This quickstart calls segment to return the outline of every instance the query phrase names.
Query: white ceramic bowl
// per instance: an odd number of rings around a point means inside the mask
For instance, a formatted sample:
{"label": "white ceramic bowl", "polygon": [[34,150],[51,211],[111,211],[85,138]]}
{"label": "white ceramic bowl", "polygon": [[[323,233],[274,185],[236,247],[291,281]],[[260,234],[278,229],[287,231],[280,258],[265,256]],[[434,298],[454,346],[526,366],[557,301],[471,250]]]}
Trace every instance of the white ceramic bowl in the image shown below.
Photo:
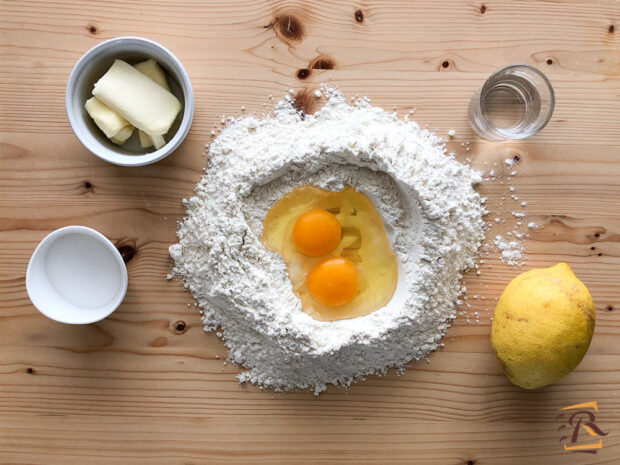
{"label": "white ceramic bowl", "polygon": [[54,231],[45,237],[36,248],[30,260],[26,275],[26,288],[31,301],[38,310],[49,318],[62,323],[85,324],[96,322],[110,315],[121,303],[126,293],[128,282],[127,271],[123,260],[117,249],[104,235],[90,228],[81,226],[67,226]]}
{"label": "white ceramic bowl", "polygon": [[[190,128],[194,111],[194,101],[192,88],[188,75],[180,62],[172,53],[162,46],[147,39],[136,37],[119,37],[99,44],[88,51],[78,60],[70,74],[66,89],[66,111],[71,127],[82,144],[96,156],[111,163],[124,166],[140,166],[156,162],[166,157],[178,147],[186,136]],[[166,136],[167,144],[158,150],[141,148],[137,139],[137,130],[125,145],[121,146],[112,143],[95,124],[84,108],[85,102],[91,97],[94,84],[111,66],[115,59],[122,59],[132,64],[148,59],[152,58],[160,64],[166,73],[171,90],[181,102],[183,107],[175,122]]]}

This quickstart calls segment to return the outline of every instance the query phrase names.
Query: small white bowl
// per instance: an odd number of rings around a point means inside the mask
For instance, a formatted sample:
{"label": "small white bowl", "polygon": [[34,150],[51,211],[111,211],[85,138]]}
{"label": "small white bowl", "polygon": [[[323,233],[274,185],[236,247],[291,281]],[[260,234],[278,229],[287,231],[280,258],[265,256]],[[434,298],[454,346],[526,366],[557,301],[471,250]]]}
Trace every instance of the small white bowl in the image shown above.
{"label": "small white bowl", "polygon": [[[186,136],[190,128],[194,111],[194,100],[192,88],[188,75],[180,62],[172,53],[162,46],[147,39],[136,37],[120,37],[100,43],[85,53],[75,65],[68,79],[66,90],[66,112],[73,131],[83,145],[96,156],[113,164],[125,166],[140,166],[150,164],[165,158],[179,146]],[[142,149],[138,143],[136,130],[127,143],[122,146],[112,143],[95,124],[84,108],[85,103],[92,95],[94,83],[102,77],[112,65],[115,59],[121,59],[133,64],[151,58],[160,64],[166,73],[172,93],[181,101],[183,108],[166,137],[167,143],[161,149],[148,152],[154,148]]]}
{"label": "small white bowl", "polygon": [[77,324],[86,324],[99,321],[110,315],[121,303],[126,293],[128,282],[127,271],[123,260],[117,249],[104,235],[90,228],[81,226],[67,226],[54,231],[45,237],[39,244],[33,253],[28,266],[26,276],[26,288],[31,301],[40,312],[49,318],[62,323]]}

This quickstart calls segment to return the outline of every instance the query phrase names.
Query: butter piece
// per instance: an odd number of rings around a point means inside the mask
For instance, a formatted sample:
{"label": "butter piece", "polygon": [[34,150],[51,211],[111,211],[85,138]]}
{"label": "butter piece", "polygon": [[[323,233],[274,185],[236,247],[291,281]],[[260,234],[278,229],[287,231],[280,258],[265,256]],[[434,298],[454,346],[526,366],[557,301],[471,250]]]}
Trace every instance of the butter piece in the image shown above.
{"label": "butter piece", "polygon": [[149,59],[134,65],[136,69],[148,77],[166,90],[170,91],[170,88],[168,84],[167,79],[164,72],[158,63],[153,59]]}
{"label": "butter piece", "polygon": [[149,137],[151,138],[153,145],[155,148],[157,150],[164,146],[167,143],[162,135],[150,135]]}
{"label": "butter piece", "polygon": [[115,60],[114,64],[95,84],[92,94],[114,111],[118,113],[134,126],[150,135],[163,135],[169,130],[181,108],[181,103],[174,95],[160,86],[148,77],[127,63],[121,60]]}
{"label": "butter piece", "polygon": [[141,147],[143,148],[147,148],[153,146],[153,144],[152,140],[149,135],[144,132],[138,129],[138,133]]}
{"label": "butter piece", "polygon": [[86,111],[94,121],[97,126],[103,131],[107,138],[111,138],[115,136],[124,128],[129,125],[129,122],[109,108],[95,97],[93,97],[86,101],[85,106]]}
{"label": "butter piece", "polygon": [[131,136],[134,130],[134,126],[128,125],[124,127],[115,135],[109,139],[116,144],[121,145],[125,143]]}
{"label": "butter piece", "polygon": [[166,142],[163,136],[159,135],[154,135],[152,136],[140,130],[139,130],[138,134],[139,134],[140,143],[142,148],[146,148],[154,146],[156,150],[164,146]]}
{"label": "butter piece", "polygon": [[[149,59],[134,65],[136,69],[148,77],[166,90],[170,91],[166,76],[159,64],[153,59]],[[151,136],[143,131],[139,130],[139,135],[141,147],[144,148],[154,146],[157,151],[166,144],[164,137],[160,135]]]}

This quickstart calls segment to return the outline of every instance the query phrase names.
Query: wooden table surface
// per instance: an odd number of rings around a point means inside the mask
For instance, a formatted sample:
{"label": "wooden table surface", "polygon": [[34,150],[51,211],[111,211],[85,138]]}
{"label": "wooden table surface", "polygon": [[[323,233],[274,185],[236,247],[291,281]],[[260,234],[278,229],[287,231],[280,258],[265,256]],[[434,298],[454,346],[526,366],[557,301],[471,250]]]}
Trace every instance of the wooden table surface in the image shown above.
{"label": "wooden table surface", "polygon": [[[470,464],[611,464],[620,462],[620,7],[619,1],[433,1],[429,0],[291,1],[0,1],[0,464],[299,464],[322,463],[463,465]],[[236,383],[237,367],[222,364],[227,351],[216,335],[204,333],[190,295],[176,282],[164,279],[172,264],[167,252],[184,209],[180,200],[190,195],[205,165],[204,146],[223,115],[265,110],[270,95],[279,96],[291,88],[302,96],[324,82],[336,84],[348,95],[367,95],[376,104],[403,114],[416,107],[416,120],[444,134],[452,128],[457,134],[450,146],[464,158],[466,140],[476,167],[520,153],[519,174],[511,182],[528,205],[525,211],[544,227],[530,235],[525,269],[567,261],[592,292],[597,311],[597,326],[590,350],[578,369],[557,384],[530,393],[511,385],[502,374],[489,345],[489,320],[495,300],[507,282],[522,270],[502,265],[493,253],[479,277],[472,273],[465,277],[472,308],[456,320],[445,339],[445,347],[399,376],[393,371],[343,389],[333,387],[318,397],[306,392],[279,394]],[[143,36],[166,45],[185,65],[194,87],[196,110],[191,133],[177,153],[154,165],[137,168],[118,167],[100,161],[82,147],[70,129],[64,109],[65,84],[73,64],[88,49],[104,40],[123,35]],[[72,223],[95,227],[123,249],[130,283],[124,303],[109,319],[93,325],[68,326],[45,319],[31,304],[25,290],[25,269],[35,245],[52,230]],[[481,143],[467,125],[468,99],[494,69],[516,61],[537,66],[547,74],[556,90],[557,108],[547,129],[523,143]],[[561,407],[590,400],[598,403],[597,425],[607,434],[597,454],[564,452],[557,417]],[[481,184],[493,216],[510,217],[510,207],[499,205],[507,187],[498,182]]]}

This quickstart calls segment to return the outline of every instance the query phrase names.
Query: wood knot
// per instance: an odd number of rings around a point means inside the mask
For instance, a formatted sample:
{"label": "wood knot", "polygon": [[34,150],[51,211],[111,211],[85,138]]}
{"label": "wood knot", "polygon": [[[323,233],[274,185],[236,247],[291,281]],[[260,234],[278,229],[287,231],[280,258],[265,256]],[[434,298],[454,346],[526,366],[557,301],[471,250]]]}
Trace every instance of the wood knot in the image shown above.
{"label": "wood knot", "polygon": [[611,305],[607,305],[605,309],[609,312],[613,311],[614,309],[615,308]]}
{"label": "wood knot", "polygon": [[483,3],[480,7],[480,12],[481,14],[485,14],[485,13],[487,9],[486,5],[484,4]]}
{"label": "wood knot", "polygon": [[310,75],[311,74],[309,69],[305,68],[303,69],[299,69],[297,73],[297,78],[301,80],[303,80],[309,77]]}
{"label": "wood knot", "polygon": [[187,326],[185,322],[181,320],[180,320],[176,322],[175,322],[173,326],[176,334],[182,334],[187,331]]}
{"label": "wood knot", "polygon": [[317,101],[316,97],[312,93],[307,90],[301,90],[294,94],[293,99],[296,110],[300,112],[303,119],[306,114],[312,114],[315,110],[315,108]]}
{"label": "wood knot", "polygon": [[136,243],[134,238],[133,242],[128,244],[128,243],[117,245],[117,249],[121,255],[122,259],[126,263],[133,259],[137,252]]}
{"label": "wood knot", "polygon": [[615,32],[615,27],[612,23],[608,28],[608,32],[611,34]]}
{"label": "wood knot", "polygon": [[88,32],[94,35],[98,33],[98,28],[94,25],[90,24],[86,26],[88,27],[87,28]]}
{"label": "wood knot", "polygon": [[276,36],[281,37],[290,41],[298,42],[302,40],[304,35],[304,28],[302,23],[294,14],[283,14],[275,17],[270,24],[264,27],[273,29],[276,34]]}
{"label": "wood knot", "polygon": [[320,55],[310,62],[309,67],[311,69],[323,70],[327,70],[334,69],[335,65],[335,61],[330,57],[326,55]]}
{"label": "wood knot", "polygon": [[355,20],[359,23],[363,22],[364,18],[364,15],[362,11],[362,10],[357,9],[354,14]]}
{"label": "wood knot", "polygon": [[78,188],[82,194],[88,193],[90,192],[94,192],[94,187],[90,181],[84,180],[86,181],[82,181],[79,185]]}
{"label": "wood knot", "polygon": [[34,374],[35,372],[35,370],[33,368],[29,367],[26,370],[26,372],[29,374]]}

